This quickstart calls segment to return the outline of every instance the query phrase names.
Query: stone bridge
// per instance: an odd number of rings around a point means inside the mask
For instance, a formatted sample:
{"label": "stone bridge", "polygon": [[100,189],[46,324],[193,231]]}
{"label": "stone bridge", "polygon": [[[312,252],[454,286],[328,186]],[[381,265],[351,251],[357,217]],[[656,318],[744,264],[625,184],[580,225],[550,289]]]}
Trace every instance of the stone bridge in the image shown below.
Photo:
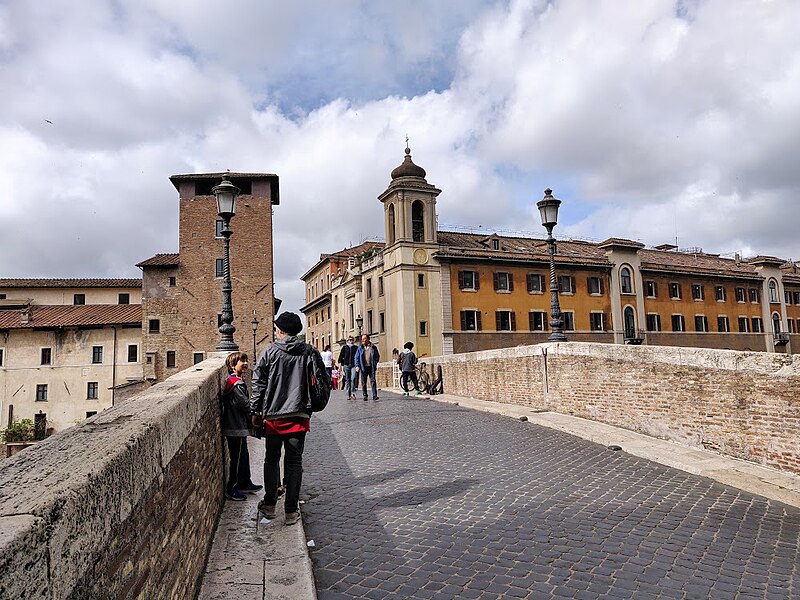
{"label": "stone bridge", "polygon": [[[23,598],[195,598],[200,592],[216,528],[229,512],[222,495],[225,459],[219,423],[219,391],[225,376],[222,355],[216,355],[137,396],[4,461],[0,473],[0,600]],[[573,343],[521,347],[429,359],[428,366],[441,367],[448,399],[462,406],[449,417],[473,423],[463,406],[495,406],[494,410],[569,431],[571,420],[581,416],[598,427],[611,426],[674,442],[710,457],[726,455],[744,465],[740,472],[760,468],[750,479],[762,481],[772,473],[777,492],[796,486],[781,500],[798,506],[800,463],[800,356],[679,348]],[[237,578],[213,577],[216,592],[230,580],[230,595],[204,593],[204,597],[270,597],[258,585],[269,579],[268,564],[256,570],[250,588],[231,583]],[[361,406],[360,401],[322,418],[320,439]],[[325,473],[307,469],[307,487],[318,498],[325,497]],[[318,564],[330,587],[320,590],[320,597],[354,597],[330,591],[347,579],[329,583],[336,572]],[[313,513],[309,527],[322,535],[324,521],[345,519],[348,515]],[[423,488],[446,509],[449,496],[467,490],[449,488]],[[391,365],[385,364],[378,370],[382,389],[392,387]],[[789,596],[800,593],[797,569],[789,571]],[[396,413],[374,414],[388,428],[400,420]],[[492,597],[490,592],[479,592],[462,584],[463,597]],[[416,597],[415,593],[377,592],[367,597]],[[508,562],[510,549],[504,548],[497,556]],[[412,468],[403,468],[390,478],[401,478]],[[586,597],[587,588],[575,589],[575,597]],[[698,597],[683,589],[677,597]],[[797,512],[783,513],[796,522]],[[398,491],[393,508],[404,495]],[[459,456],[443,458],[458,463]],[[526,590],[509,584],[509,590]]]}

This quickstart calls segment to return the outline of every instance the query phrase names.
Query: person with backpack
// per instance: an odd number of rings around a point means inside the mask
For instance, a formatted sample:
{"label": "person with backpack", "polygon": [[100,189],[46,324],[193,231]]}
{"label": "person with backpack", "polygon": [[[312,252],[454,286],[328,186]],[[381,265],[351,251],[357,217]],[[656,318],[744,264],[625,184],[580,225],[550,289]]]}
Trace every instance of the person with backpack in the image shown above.
{"label": "person with backpack", "polygon": [[222,433],[226,436],[229,458],[229,469],[228,480],[225,487],[225,498],[235,501],[245,501],[247,496],[242,492],[255,492],[263,488],[251,481],[250,459],[247,442],[250,432],[248,391],[242,377],[249,367],[248,355],[241,352],[232,352],[226,358],[225,363],[229,373],[222,395]]}
{"label": "person with backpack", "polygon": [[283,312],[274,320],[276,340],[263,349],[253,373],[252,392],[250,398],[250,410],[253,427],[263,427],[266,447],[264,467],[264,497],[258,506],[259,512],[269,519],[275,518],[279,483],[279,464],[282,451],[286,453],[284,461],[285,497],[285,525],[292,525],[300,521],[299,498],[302,476],[302,457],[306,433],[310,430],[310,417],[314,409],[321,410],[330,393],[330,384],[320,353],[297,337],[303,327],[299,316],[290,312]]}
{"label": "person with backpack", "polygon": [[421,395],[416,370],[417,358],[412,349],[414,345],[411,341],[404,343],[404,348],[400,353],[398,357],[397,362],[401,372],[401,379],[400,381],[404,396],[410,396],[408,385],[409,377],[414,385],[416,395]]}

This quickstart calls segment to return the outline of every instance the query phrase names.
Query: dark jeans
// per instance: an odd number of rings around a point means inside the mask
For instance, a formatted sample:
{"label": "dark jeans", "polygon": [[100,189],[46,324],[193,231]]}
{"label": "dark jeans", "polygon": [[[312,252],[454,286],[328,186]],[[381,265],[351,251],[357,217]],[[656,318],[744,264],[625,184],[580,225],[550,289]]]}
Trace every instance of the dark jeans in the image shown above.
{"label": "dark jeans", "polygon": [[364,398],[367,398],[367,380],[369,379],[371,386],[372,395],[373,399],[378,397],[377,392],[376,378],[375,373],[375,369],[369,367],[360,370],[360,374],[362,383],[363,394]]}
{"label": "dark jeans", "polygon": [[247,444],[247,437],[236,437],[226,436],[230,458],[228,480],[226,487],[226,491],[230,493],[242,486],[247,487],[252,486],[251,476],[249,450]]}
{"label": "dark jeans", "polygon": [[302,478],[302,455],[304,447],[305,432],[282,435],[265,435],[266,451],[264,469],[265,503],[271,506],[276,504],[278,498],[277,491],[280,481],[280,460],[283,447],[286,451],[284,462],[285,502],[285,513],[294,512],[298,510],[299,495]]}
{"label": "dark jeans", "polygon": [[419,386],[417,375],[415,371],[408,371],[410,372],[403,371],[401,374],[401,387],[405,393],[409,393],[408,385],[408,381],[410,378],[414,385],[414,389],[418,392],[420,391]]}

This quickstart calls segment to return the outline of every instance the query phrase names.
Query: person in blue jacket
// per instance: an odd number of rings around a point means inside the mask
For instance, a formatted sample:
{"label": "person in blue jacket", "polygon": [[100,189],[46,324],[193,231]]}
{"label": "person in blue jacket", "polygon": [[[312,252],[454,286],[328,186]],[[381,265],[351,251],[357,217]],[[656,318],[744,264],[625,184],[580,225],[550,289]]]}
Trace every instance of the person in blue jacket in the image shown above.
{"label": "person in blue jacket", "polygon": [[369,335],[365,334],[362,337],[362,343],[358,348],[356,352],[355,359],[356,373],[359,374],[362,382],[363,396],[364,401],[368,401],[367,384],[367,379],[370,379],[373,400],[378,400],[376,380],[376,369],[380,359],[378,348],[371,343]]}

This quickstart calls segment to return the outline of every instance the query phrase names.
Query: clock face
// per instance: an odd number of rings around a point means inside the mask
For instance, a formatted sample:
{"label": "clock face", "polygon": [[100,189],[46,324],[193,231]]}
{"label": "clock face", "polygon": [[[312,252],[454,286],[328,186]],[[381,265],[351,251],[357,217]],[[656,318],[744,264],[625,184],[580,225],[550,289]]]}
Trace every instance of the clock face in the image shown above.
{"label": "clock face", "polygon": [[426,264],[428,260],[428,255],[427,251],[421,248],[419,248],[414,251],[413,257],[415,264]]}

